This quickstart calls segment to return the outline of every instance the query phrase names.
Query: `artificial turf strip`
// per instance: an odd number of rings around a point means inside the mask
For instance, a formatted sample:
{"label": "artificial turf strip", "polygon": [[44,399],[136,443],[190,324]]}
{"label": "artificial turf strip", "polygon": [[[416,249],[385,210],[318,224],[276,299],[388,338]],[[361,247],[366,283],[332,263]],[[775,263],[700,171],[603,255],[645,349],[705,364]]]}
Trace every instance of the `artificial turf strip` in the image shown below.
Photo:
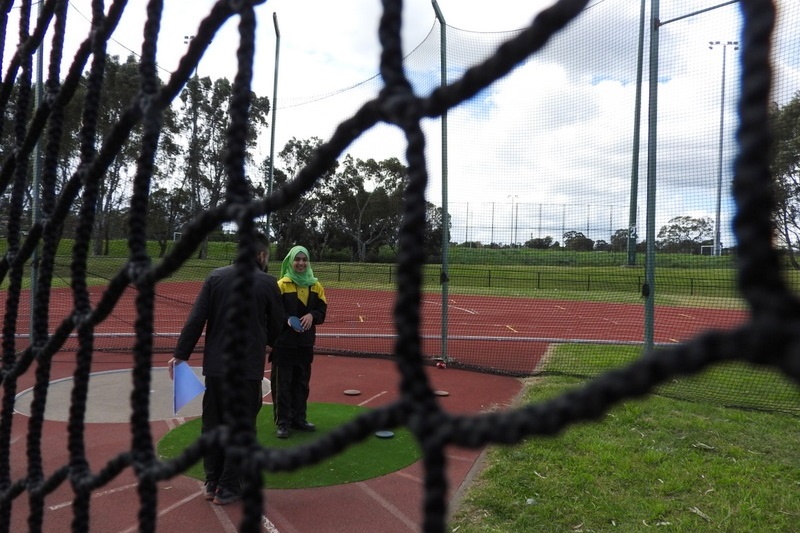
{"label": "artificial turf strip", "polygon": [[[387,439],[374,436],[347,448],[337,455],[317,464],[293,472],[265,473],[264,488],[277,489],[310,488],[357,482],[387,474],[401,469],[420,459],[421,455],[415,439],[407,429],[395,428],[393,437]],[[264,404],[257,418],[257,431],[259,442],[268,448],[288,448],[309,443],[367,410],[362,407],[329,403],[310,403],[308,409],[308,419],[316,425],[318,431],[311,433],[292,431],[289,439],[277,439],[270,406]],[[202,421],[198,418],[179,426],[169,432],[158,442],[157,451],[162,460],[174,458],[199,437]],[[194,465],[184,473],[188,476],[204,480],[203,470],[201,462]]]}

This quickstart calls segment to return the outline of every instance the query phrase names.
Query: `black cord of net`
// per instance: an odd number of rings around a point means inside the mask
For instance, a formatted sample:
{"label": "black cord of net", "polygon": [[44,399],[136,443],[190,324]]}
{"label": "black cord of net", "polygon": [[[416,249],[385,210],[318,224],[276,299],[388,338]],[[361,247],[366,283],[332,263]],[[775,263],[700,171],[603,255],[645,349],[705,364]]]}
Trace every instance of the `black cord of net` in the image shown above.
{"label": "black cord of net", "polygon": [[739,288],[755,313],[771,313],[777,319],[788,314],[797,316],[799,306],[781,276],[777,251],[772,247],[773,225],[770,217],[774,203],[770,185],[769,160],[770,135],[768,106],[772,72],[769,56],[771,47],[770,37],[775,23],[774,15],[768,7],[771,2],[742,2],[742,12],[748,22],[743,35],[745,52],[742,56],[741,96],[739,103],[740,124],[736,135],[740,149],[736,159],[733,192],[737,207],[734,223],[740,258],[738,277]]}
{"label": "black cord of net", "polygon": [[[50,227],[42,236],[42,251],[36,288],[36,292],[33,297],[34,307],[31,328],[31,355],[38,360],[31,411],[42,416],[32,416],[29,423],[27,444],[28,456],[28,480],[30,495],[29,527],[31,531],[41,530],[44,511],[44,498],[67,478],[68,468],[62,468],[45,480],[41,447],[44,418],[51,367],[51,358],[57,349],[47,350],[50,292],[56,251],[61,232],[60,228]],[[55,205],[55,192],[58,168],[58,155],[63,127],[64,102],[55,98],[60,85],[60,70],[66,25],[67,0],[59,0],[54,9],[54,27],[45,100],[39,111],[49,107],[50,114],[41,175],[41,212],[45,221],[51,216]],[[56,346],[62,346],[66,336],[53,339]],[[30,236],[28,241],[35,242]]]}
{"label": "black cord of net", "polygon": [[[22,210],[27,172],[27,159],[14,169],[10,198],[11,204],[8,215],[8,226],[7,251],[5,261],[10,267],[9,283],[6,298],[6,308],[3,321],[2,362],[4,388],[0,413],[0,442],[6,443],[10,442],[11,430],[11,420],[14,409],[14,400],[17,388],[17,377],[8,375],[7,370],[15,364],[16,360],[15,338],[24,266],[17,256],[20,246],[20,238]],[[22,73],[20,77],[23,81],[18,90],[16,106],[14,113],[14,151],[19,152],[24,141],[30,95],[30,86],[32,63],[30,55],[24,55],[21,62]],[[0,447],[0,492],[7,492],[12,485],[10,474],[10,446],[4,445]],[[10,521],[11,506],[10,500],[0,501],[0,525]],[[20,21],[20,40],[27,39],[28,23]],[[23,2],[21,13],[30,13],[30,3]]]}
{"label": "black cord of net", "polygon": [[[73,377],[74,383],[71,399],[69,420],[67,429],[70,460],[70,481],[76,496],[73,502],[73,514],[72,527],[74,531],[88,530],[92,475],[86,456],[85,415],[93,352],[94,328],[88,318],[91,314],[91,309],[86,276],[86,267],[98,201],[100,175],[87,172],[83,176],[83,191],[73,247],[71,273],[74,311],[80,320],[77,327],[78,349]],[[82,116],[82,126],[79,133],[80,155],[80,165],[89,168],[94,161],[96,154],[95,142],[97,134],[97,124],[106,58],[106,41],[97,29],[101,27],[105,16],[101,5],[92,3],[92,63],[87,79],[86,96]]]}
{"label": "black cord of net", "polygon": [[[161,12],[149,9],[142,64],[142,96],[139,107],[128,111],[98,154],[94,152],[92,139],[102,64],[96,57],[105,47],[97,31],[91,49],[95,56],[85,113],[81,169],[74,174],[44,229],[44,241],[53,244],[64,205],[70,206],[82,183],[84,195],[73,260],[74,320],[64,321],[47,343],[28,350],[18,362],[7,332],[15,332],[22,267],[30,239],[20,248],[17,236],[0,268],[11,271],[3,333],[3,413],[0,442],[8,443],[16,378],[36,358],[49,359],[74,327],[78,329],[79,343],[69,426],[70,464],[43,480],[38,431],[29,437],[29,456],[36,465],[26,479],[10,482],[8,450],[0,450],[0,530],[8,530],[11,500],[28,489],[33,503],[29,523],[40,528],[43,497],[68,478],[75,492],[72,529],[88,531],[89,493],[133,464],[140,482],[140,531],[154,531],[156,503],[155,482],[184,471],[199,460],[209,446],[224,447],[247,469],[242,531],[257,531],[262,514],[260,471],[292,470],[318,462],[367,437],[373,430],[408,425],[423,448],[425,474],[424,531],[444,532],[447,488],[444,446],[451,444],[474,447],[492,443],[514,444],[531,435],[554,435],[577,421],[596,419],[620,401],[640,397],[675,375],[692,374],[719,362],[737,360],[778,367],[800,383],[797,332],[798,304],[781,280],[771,243],[767,110],[769,91],[769,44],[775,8],[768,0],[741,0],[744,19],[742,89],[734,190],[738,208],[735,227],[741,254],[739,285],[754,310],[751,322],[731,332],[708,332],[683,345],[647,354],[626,367],[609,372],[581,387],[545,403],[487,415],[453,416],[441,410],[424,372],[419,333],[426,186],[425,139],[419,123],[424,116],[439,116],[499,79],[542,46],[585,7],[587,1],[563,0],[541,13],[528,29],[499,48],[493,57],[467,71],[463,78],[423,99],[414,96],[404,75],[400,43],[401,1],[385,0],[379,35],[382,44],[381,73],[386,86],[377,99],[364,104],[352,118],[343,122],[294,179],[267,199],[252,202],[243,176],[244,146],[253,54],[254,1],[217,2],[178,70],[160,92],[155,90],[154,44]],[[399,126],[406,136],[409,167],[400,243],[395,320],[398,336],[394,354],[402,377],[400,401],[356,418],[308,445],[281,451],[257,447],[252,435],[242,430],[239,391],[235,385],[244,328],[241,309],[230,309],[226,350],[226,384],[230,398],[228,426],[203,436],[172,462],[155,462],[146,416],[149,411],[149,370],[151,366],[154,282],[180,266],[194,248],[221,220],[237,220],[242,244],[237,255],[237,301],[246,301],[249,274],[243,263],[253,255],[254,217],[288,205],[312,187],[350,143],[381,120]],[[150,266],[144,249],[147,197],[158,133],[158,115],[183,85],[221,20],[240,14],[239,66],[232,105],[226,168],[229,178],[226,203],[202,214],[159,268]],[[93,352],[93,326],[108,315],[131,279],[138,287],[132,428],[134,433],[133,451],[122,453],[92,476],[85,456],[83,429],[88,374]],[[115,277],[95,310],[90,309],[86,292],[86,261],[98,181],[107,163],[140,117],[144,117],[144,137],[133,193],[130,238],[131,260],[126,270]],[[41,424],[46,396],[48,366],[37,366],[38,395],[32,415]],[[23,111],[17,107],[17,143],[24,144]],[[19,236],[19,216],[13,215],[9,227]],[[21,167],[14,169],[14,187],[18,189]],[[103,13],[95,13],[93,24],[102,27]],[[47,248],[44,261],[51,260],[56,248]],[[57,122],[58,104],[50,120]]]}

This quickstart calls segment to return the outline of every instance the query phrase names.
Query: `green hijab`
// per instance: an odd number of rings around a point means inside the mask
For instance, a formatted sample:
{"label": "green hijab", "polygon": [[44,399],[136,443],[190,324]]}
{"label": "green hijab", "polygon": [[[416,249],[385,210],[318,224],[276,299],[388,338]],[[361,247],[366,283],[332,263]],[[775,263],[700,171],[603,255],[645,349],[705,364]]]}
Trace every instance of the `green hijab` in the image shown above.
{"label": "green hijab", "polygon": [[[280,276],[281,278],[286,277],[299,286],[304,287],[309,287],[315,284],[318,280],[314,275],[311,267],[310,256],[306,248],[302,246],[294,246],[288,253],[282,262]],[[304,253],[308,259],[306,270],[302,273],[298,273],[292,268],[292,264],[295,258],[298,253]]]}

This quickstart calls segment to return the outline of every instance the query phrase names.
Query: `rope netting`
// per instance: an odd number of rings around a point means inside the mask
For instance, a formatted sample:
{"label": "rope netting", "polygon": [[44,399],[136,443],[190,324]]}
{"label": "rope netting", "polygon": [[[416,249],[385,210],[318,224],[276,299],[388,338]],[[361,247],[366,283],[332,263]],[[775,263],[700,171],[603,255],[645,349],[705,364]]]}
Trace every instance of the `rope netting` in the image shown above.
{"label": "rope netting", "polygon": [[[730,330],[704,333],[687,342],[647,352],[629,365],[610,371],[555,399],[543,403],[478,415],[455,415],[443,410],[427,378],[420,334],[428,175],[423,120],[442,116],[501,79],[538,52],[586,8],[589,0],[562,0],[541,12],[531,23],[449,84],[417,96],[405,72],[400,34],[402,1],[385,0],[379,26],[381,91],[340,124],[293,179],[266,197],[255,197],[246,177],[246,139],[252,99],[257,0],[219,0],[199,27],[178,67],[163,84],[157,75],[156,46],[161,27],[162,1],[149,1],[138,75],[138,95],[103,140],[98,138],[98,110],[104,86],[106,46],[127,2],[116,0],[105,13],[102,2],[92,2],[92,32],[80,46],[65,76],[61,70],[68,0],[44,0],[35,29],[28,28],[33,2],[21,2],[20,38],[0,89],[0,105],[11,110],[14,149],[0,169],[0,193],[8,195],[7,252],[0,262],[0,278],[5,284],[2,369],[3,402],[0,423],[0,530],[9,531],[13,502],[27,494],[30,531],[41,531],[47,495],[68,482],[74,490],[72,531],[89,530],[91,493],[129,469],[136,473],[140,531],[156,530],[159,482],[180,475],[200,460],[207,447],[223,446],[245,471],[241,531],[258,531],[266,503],[261,488],[262,475],[314,465],[381,429],[406,426],[414,433],[424,457],[424,531],[445,531],[447,508],[446,445],[477,448],[496,443],[515,444],[533,435],[553,435],[578,422],[596,420],[618,403],[645,395],[675,377],[695,374],[726,361],[773,369],[800,382],[800,359],[797,350],[800,304],[781,273],[778,253],[773,246],[772,197],[769,160],[770,48],[776,11],[769,0],[742,0],[741,71],[734,190],[737,211],[734,226],[738,247],[738,287],[750,310],[746,323]],[[393,359],[400,378],[399,401],[365,413],[305,447],[278,450],[262,447],[243,431],[242,389],[235,386],[246,329],[239,322],[248,305],[248,270],[241,267],[226,353],[230,424],[199,439],[174,460],[162,461],[156,456],[149,418],[155,336],[154,301],[157,286],[185,264],[204,240],[223,223],[235,222],[239,241],[237,259],[253,256],[256,219],[289,207],[315,187],[345,150],[364,134],[384,123],[403,131],[407,165],[395,282]],[[191,77],[218,29],[230,19],[238,20],[237,70],[230,99],[224,199],[192,220],[167,254],[156,263],[147,248],[147,216],[164,115]],[[85,412],[97,330],[131,286],[136,292],[135,342],[132,348],[131,446],[98,468],[86,457]],[[93,306],[86,274],[101,182],[115,157],[130,140],[136,142],[138,155],[127,217],[128,257]],[[42,432],[53,358],[69,342],[76,342],[68,435],[69,461],[57,468],[44,468]],[[51,332],[49,310],[56,253],[68,216],[78,208],[70,267],[72,310]],[[10,447],[15,402],[20,378],[35,374],[30,420],[27,431],[27,474],[12,478]],[[57,187],[64,115],[88,65],[79,139],[80,166]],[[30,163],[37,142],[42,142],[40,218],[25,227],[26,186],[35,172]],[[49,27],[54,37],[43,97],[34,99],[33,56]],[[37,266],[28,345],[19,345],[23,278],[32,260]],[[3,2],[2,30],[5,34],[11,0]]]}

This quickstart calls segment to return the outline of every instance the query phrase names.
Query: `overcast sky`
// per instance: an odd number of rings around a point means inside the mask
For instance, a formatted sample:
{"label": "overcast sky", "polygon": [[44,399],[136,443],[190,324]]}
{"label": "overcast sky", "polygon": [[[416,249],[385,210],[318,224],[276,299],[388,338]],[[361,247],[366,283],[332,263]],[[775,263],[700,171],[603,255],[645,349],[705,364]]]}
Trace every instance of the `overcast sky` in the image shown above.
{"label": "overcast sky", "polygon": [[[580,230],[593,239],[608,239],[611,231],[627,227],[630,202],[639,3],[631,0],[595,0],[583,14],[525,65],[448,116],[448,192],[455,241],[511,242],[549,235],[560,241],[562,230]],[[739,41],[741,26],[737,4],[672,22],[668,21],[726,2],[719,0],[677,0],[661,3],[660,20],[670,22],[661,28],[659,61],[658,184],[657,228],[675,215],[715,217],[721,115],[723,120],[722,244],[733,244],[729,229],[732,209],[728,186],[734,146],[739,51],[721,45],[709,50],[708,41]],[[381,7],[379,0],[270,0],[257,8],[259,24],[253,91],[272,100],[276,43],[272,13],[276,13],[281,35],[275,132],[277,153],[290,137],[327,139],[338,122],[347,118],[380,88],[378,73],[380,47],[376,36]],[[448,27],[448,81],[454,81],[467,67],[483,59],[504,39],[525,26],[550,2],[531,0],[438,0]],[[428,94],[439,81],[438,29],[430,0],[404,1],[403,49],[410,54],[405,70],[418,94]],[[207,0],[166,0],[159,44],[158,62],[165,79],[186,50],[185,37],[192,35],[214,2]],[[223,27],[198,67],[199,76],[234,78],[236,63],[236,20]],[[109,53],[123,57],[140,52],[146,1],[130,0],[125,14],[108,47]],[[384,125],[367,134],[347,151],[360,158],[403,157],[404,142],[396,130]],[[428,139],[429,200],[440,206],[442,197],[441,126],[439,120],[424,123]],[[648,44],[645,40],[643,99],[637,221],[640,238],[644,238],[647,136]],[[797,48],[776,62],[782,80],[790,80],[776,99],[785,100],[798,89]],[[70,34],[85,36],[89,29],[90,0],[72,0],[68,17]],[[783,21],[800,15],[791,0],[780,0]],[[795,24],[780,27],[784,46],[800,33]],[[270,131],[266,133],[258,156],[268,156]],[[725,107],[721,100],[724,47],[726,84]]]}

